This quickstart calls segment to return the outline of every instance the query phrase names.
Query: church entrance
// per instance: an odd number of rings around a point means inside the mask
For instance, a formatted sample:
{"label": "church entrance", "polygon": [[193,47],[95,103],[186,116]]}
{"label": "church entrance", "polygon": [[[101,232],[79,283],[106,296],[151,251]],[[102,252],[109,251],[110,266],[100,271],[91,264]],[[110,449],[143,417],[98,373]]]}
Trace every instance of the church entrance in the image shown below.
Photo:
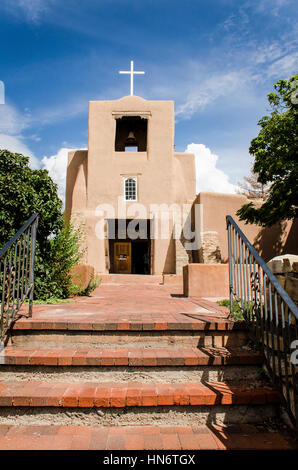
{"label": "church entrance", "polygon": [[148,241],[144,241],[140,240],[139,242],[132,242],[132,274],[150,274],[149,262],[150,258],[150,245]]}
{"label": "church entrance", "polygon": [[129,237],[130,233],[128,228],[130,220],[108,220],[109,234],[109,273],[128,274],[134,274],[147,275],[151,274],[151,255],[150,220],[146,220],[134,221],[135,229],[134,234],[138,233],[138,237],[132,239]]}

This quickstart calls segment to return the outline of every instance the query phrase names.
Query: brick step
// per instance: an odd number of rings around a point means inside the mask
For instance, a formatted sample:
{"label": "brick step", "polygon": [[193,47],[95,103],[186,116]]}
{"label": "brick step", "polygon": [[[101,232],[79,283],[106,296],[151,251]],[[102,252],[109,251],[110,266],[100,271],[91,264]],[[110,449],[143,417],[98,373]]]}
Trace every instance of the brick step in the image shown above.
{"label": "brick step", "polygon": [[[142,332],[155,331],[163,332],[172,331],[219,331],[224,332],[239,331],[248,331],[245,322],[235,322],[224,318],[221,312],[206,315],[200,314],[180,314],[171,316],[168,314],[153,315],[153,314],[142,315],[133,314],[117,315],[99,315],[78,314],[78,312],[70,310],[67,314],[63,314],[63,318],[52,319],[50,315],[44,318],[21,318],[12,326],[12,331],[26,330],[27,331],[32,330],[79,331],[117,331],[118,333],[132,331]],[[164,321],[163,316],[166,318]]]}
{"label": "brick step", "polygon": [[150,347],[154,348],[167,347],[240,347],[246,345],[249,340],[247,331],[238,330],[224,331],[213,330],[207,331],[123,331],[95,331],[61,330],[15,330],[10,338],[9,345],[33,348],[54,347],[71,347],[84,348],[97,347],[113,349],[120,347],[132,348],[135,347]]}
{"label": "brick step", "polygon": [[297,449],[295,442],[283,433],[277,431],[269,433],[265,426],[260,426],[241,424],[229,426],[136,426],[114,426],[108,427],[90,426],[28,425],[0,425],[0,450],[155,450],[286,450]]}
{"label": "brick step", "polygon": [[40,349],[16,347],[6,347],[0,354],[0,364],[4,365],[35,366],[125,366],[133,367],[186,366],[236,365],[260,365],[264,362],[262,355],[256,352],[240,348],[150,348],[135,348],[127,349],[123,348],[113,349],[89,348],[46,348]]}
{"label": "brick step", "polygon": [[269,386],[253,387],[247,383],[235,386],[220,382],[166,384],[154,383],[150,384],[134,383],[120,384],[116,382],[102,384],[94,383],[82,383],[31,381],[0,382],[0,406],[29,407],[80,407],[84,408],[101,407],[107,408],[171,406],[178,405],[184,406],[221,405],[262,405],[280,403],[280,394]]}

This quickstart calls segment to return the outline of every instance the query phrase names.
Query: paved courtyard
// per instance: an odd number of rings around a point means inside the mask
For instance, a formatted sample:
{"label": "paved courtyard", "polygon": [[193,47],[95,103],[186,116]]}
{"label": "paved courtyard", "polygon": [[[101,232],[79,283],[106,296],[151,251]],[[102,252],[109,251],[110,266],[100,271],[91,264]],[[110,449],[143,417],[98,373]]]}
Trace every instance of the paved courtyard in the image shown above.
{"label": "paved courtyard", "polygon": [[24,323],[39,323],[74,322],[82,324],[82,328],[97,323],[117,323],[117,329],[130,329],[129,324],[134,324],[146,325],[154,323],[157,329],[165,329],[170,324],[184,324],[189,327],[195,324],[197,330],[207,322],[227,323],[228,312],[226,308],[220,307],[214,299],[184,298],[181,285],[161,285],[162,280],[161,276],[133,276],[113,275],[110,282],[106,280],[88,297],[77,297],[74,301],[53,305],[34,305],[32,320],[19,320],[16,327],[23,327]]}

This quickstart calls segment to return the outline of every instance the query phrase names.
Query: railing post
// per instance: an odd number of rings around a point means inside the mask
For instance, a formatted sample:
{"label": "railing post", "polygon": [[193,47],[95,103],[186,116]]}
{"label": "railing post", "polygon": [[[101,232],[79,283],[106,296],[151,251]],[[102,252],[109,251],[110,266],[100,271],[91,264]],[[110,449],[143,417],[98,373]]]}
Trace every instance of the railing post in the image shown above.
{"label": "railing post", "polygon": [[35,259],[36,241],[36,237],[38,221],[38,216],[33,223],[31,229],[31,247],[30,268],[30,284],[29,305],[29,317],[32,317],[33,302],[34,288],[34,271]]}
{"label": "railing post", "polygon": [[232,257],[231,238],[231,225],[229,222],[228,217],[227,215],[226,222],[227,220],[228,240],[228,248],[229,268],[229,291],[230,309],[230,313],[234,312],[233,311],[233,282],[232,263]]}

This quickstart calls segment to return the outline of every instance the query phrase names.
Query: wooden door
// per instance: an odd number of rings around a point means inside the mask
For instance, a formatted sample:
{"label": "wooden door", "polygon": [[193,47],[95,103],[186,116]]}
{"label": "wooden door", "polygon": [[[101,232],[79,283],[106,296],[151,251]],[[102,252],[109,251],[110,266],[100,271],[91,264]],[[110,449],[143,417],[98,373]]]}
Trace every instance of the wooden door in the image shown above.
{"label": "wooden door", "polygon": [[124,274],[131,274],[131,242],[116,242],[114,245],[114,267],[115,273]]}

